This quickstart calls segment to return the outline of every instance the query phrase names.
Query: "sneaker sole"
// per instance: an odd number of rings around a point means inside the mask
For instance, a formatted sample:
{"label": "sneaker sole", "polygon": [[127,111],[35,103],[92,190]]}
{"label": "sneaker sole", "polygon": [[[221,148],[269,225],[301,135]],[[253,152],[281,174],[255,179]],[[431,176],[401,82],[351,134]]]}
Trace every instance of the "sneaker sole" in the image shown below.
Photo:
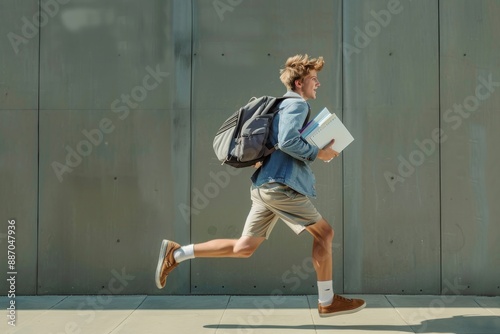
{"label": "sneaker sole", "polygon": [[357,308],[350,310],[336,312],[330,313],[321,313],[318,315],[322,318],[330,317],[339,315],[343,315],[348,314],[355,313],[365,308],[366,304],[366,301],[364,304]]}
{"label": "sneaker sole", "polygon": [[165,287],[161,285],[160,280],[160,275],[163,264],[166,254],[166,250],[168,246],[169,241],[167,240],[163,240],[160,248],[159,257],[156,270],[155,276],[155,280],[156,286],[160,289],[161,289]]}

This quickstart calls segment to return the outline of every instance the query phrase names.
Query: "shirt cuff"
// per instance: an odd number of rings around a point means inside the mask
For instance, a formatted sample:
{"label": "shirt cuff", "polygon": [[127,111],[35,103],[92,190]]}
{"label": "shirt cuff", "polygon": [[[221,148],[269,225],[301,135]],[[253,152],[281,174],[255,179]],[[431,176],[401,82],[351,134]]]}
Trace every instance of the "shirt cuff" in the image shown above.
{"label": "shirt cuff", "polygon": [[316,159],[319,152],[319,148],[313,145],[312,144],[313,148],[313,151],[309,159],[311,161],[317,160]]}

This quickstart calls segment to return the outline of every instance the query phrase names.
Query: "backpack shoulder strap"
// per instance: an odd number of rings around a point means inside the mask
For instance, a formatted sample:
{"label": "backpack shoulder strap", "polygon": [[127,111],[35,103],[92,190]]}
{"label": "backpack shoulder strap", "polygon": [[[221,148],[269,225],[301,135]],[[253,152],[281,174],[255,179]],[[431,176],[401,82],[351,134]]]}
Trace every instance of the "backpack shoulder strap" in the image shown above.
{"label": "backpack shoulder strap", "polygon": [[309,121],[311,114],[311,108],[309,104],[309,103],[306,102],[308,106],[308,113],[303,125],[304,128],[309,122]]}

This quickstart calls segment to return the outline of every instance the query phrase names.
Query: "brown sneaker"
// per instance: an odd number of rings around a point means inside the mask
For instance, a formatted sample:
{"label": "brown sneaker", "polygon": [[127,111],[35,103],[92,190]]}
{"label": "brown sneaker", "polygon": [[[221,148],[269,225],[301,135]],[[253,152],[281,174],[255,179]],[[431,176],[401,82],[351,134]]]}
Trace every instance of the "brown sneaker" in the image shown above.
{"label": "brown sneaker", "polygon": [[365,301],[361,299],[349,299],[341,296],[335,293],[332,304],[325,306],[318,305],[318,311],[320,317],[327,317],[345,314],[354,313],[363,309],[366,305]]}
{"label": "brown sneaker", "polygon": [[167,276],[178,264],[175,260],[173,255],[175,250],[179,249],[181,246],[175,242],[167,240],[163,240],[160,249],[159,257],[156,271],[155,278],[156,286],[160,289],[164,288],[166,283]]}

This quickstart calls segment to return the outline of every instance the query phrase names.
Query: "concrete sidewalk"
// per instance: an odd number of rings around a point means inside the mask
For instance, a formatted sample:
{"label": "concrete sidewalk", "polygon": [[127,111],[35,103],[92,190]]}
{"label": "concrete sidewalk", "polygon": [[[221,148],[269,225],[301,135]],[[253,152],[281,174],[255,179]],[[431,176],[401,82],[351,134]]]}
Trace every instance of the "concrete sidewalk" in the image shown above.
{"label": "concrete sidewalk", "polygon": [[[316,296],[109,296],[101,295],[96,296],[37,296],[16,298],[16,327],[8,325],[8,318],[3,315],[0,327],[0,333],[27,333],[48,334],[77,333],[90,334],[111,333],[115,334],[134,333],[186,333],[190,334],[207,333],[352,333],[500,333],[500,297],[363,295],[349,296],[362,298],[367,301],[367,307],[358,313],[328,318],[318,318]],[[0,297],[4,314],[8,315],[7,307],[10,300],[6,297]]]}

